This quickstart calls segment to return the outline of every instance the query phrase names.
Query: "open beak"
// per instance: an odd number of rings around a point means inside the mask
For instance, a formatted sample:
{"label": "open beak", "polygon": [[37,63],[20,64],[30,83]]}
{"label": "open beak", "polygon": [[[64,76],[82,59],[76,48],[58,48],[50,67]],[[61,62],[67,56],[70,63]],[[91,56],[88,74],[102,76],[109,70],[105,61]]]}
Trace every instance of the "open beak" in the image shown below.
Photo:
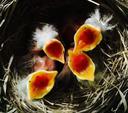
{"label": "open beak", "polygon": [[43,48],[44,51],[47,56],[52,59],[60,62],[63,63],[65,62],[64,57],[64,50],[65,52],[63,44],[58,40],[56,39],[52,39],[46,43]]}
{"label": "open beak", "polygon": [[76,52],[74,53],[73,51],[69,50],[68,52],[69,56],[68,63],[70,69],[73,73],[75,75],[80,79],[83,80],[87,80],[94,81],[95,66],[93,62],[90,57],[86,54],[82,52],[78,52],[76,54]]}
{"label": "open beak", "polygon": [[34,72],[29,75],[28,78],[28,99],[33,100],[37,99],[41,99],[42,98],[50,92],[54,85],[55,79],[56,76],[58,72],[56,71],[50,71],[41,70]]}
{"label": "open beak", "polygon": [[95,27],[95,26],[89,24],[85,24],[81,26],[77,31],[74,37],[75,46],[74,51],[74,52],[83,51],[89,51],[93,49],[101,42],[102,38],[101,30],[100,29]]}

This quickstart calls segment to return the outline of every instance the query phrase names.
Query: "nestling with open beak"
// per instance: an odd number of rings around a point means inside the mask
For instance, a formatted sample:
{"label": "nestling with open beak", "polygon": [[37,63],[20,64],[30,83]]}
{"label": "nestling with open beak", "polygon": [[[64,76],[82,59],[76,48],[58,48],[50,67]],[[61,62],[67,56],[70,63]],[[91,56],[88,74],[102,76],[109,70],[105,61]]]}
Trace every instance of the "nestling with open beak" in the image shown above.
{"label": "nestling with open beak", "polygon": [[95,26],[89,24],[85,24],[81,26],[77,31],[74,37],[74,41],[75,45],[74,52],[81,51],[89,51],[93,49],[101,42],[102,38],[101,30],[100,29],[95,27]]}
{"label": "nestling with open beak", "polygon": [[28,99],[32,100],[44,98],[43,97],[50,92],[53,87],[55,82],[55,78],[58,72],[56,71],[50,71],[41,70],[34,72],[29,75],[28,78]]}
{"label": "nestling with open beak", "polygon": [[41,28],[43,29],[39,29],[37,28],[34,34],[34,40],[36,44],[36,47],[34,48],[43,49],[46,55],[53,60],[59,61],[59,62],[63,63],[65,62],[64,57],[64,52],[65,50],[62,43],[57,39],[55,38],[59,37],[58,34],[58,33],[55,28],[51,25],[47,25],[46,23],[46,25]]}
{"label": "nestling with open beak", "polygon": [[69,56],[68,63],[69,67],[74,74],[75,75],[80,79],[83,80],[87,80],[94,81],[95,64],[93,62],[90,57],[86,54],[82,52],[80,52],[74,53],[73,51],[69,50],[68,52]]}

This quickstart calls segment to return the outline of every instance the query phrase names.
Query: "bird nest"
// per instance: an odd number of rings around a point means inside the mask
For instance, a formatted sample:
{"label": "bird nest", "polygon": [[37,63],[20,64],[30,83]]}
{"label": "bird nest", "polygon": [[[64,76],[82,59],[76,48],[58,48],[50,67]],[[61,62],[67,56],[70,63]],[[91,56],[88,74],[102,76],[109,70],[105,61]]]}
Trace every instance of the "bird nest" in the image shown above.
{"label": "bird nest", "polygon": [[[27,9],[27,5],[27,4],[32,5],[28,8],[32,7],[33,4],[20,1],[1,1],[1,8],[2,12],[0,28],[1,30],[1,50],[0,56],[2,73],[3,75],[0,80],[0,105],[1,103],[0,110],[4,112],[26,112],[31,113],[35,112],[40,113],[40,112],[49,113],[72,113],[76,112],[83,113],[113,113],[117,112],[119,113],[123,113],[127,112],[128,84],[128,38],[127,21],[125,24],[125,13],[117,7],[124,8],[124,7],[117,3],[119,2],[109,3],[105,2],[105,3],[89,1],[73,2],[65,1],[63,4],[55,0],[56,6],[60,9],[67,6],[70,7],[70,3],[75,4],[72,7],[78,6],[78,9],[73,11],[73,15],[84,9],[83,7],[88,5],[94,9],[98,7],[101,11],[102,15],[106,14],[113,15],[113,19],[110,23],[115,25],[116,27],[107,31],[103,32],[103,39],[101,43],[97,48],[92,51],[88,53],[94,61],[96,67],[95,78],[94,82],[87,81],[83,81],[76,78],[71,72],[67,66],[67,64],[61,65],[57,63],[58,67],[57,68],[59,72],[59,76],[63,76],[61,78],[57,77],[56,80],[55,86],[51,92],[42,99],[33,102],[26,99],[26,92],[24,92],[25,77],[30,73],[32,64],[31,59],[32,55],[25,48],[31,49],[30,48],[32,45],[31,39],[32,33],[36,27],[41,25],[40,20],[43,19],[39,16],[43,16],[44,22],[48,22],[53,23],[59,27],[63,25],[60,22],[58,25],[58,19],[52,15],[53,12],[48,11],[50,6],[54,9],[53,7],[53,3],[51,2],[43,8],[38,8],[29,12],[31,14],[35,13],[37,9],[41,9],[38,11],[37,18],[32,20],[33,26],[29,21],[30,17],[24,17],[28,19],[21,24],[22,25],[18,30],[13,31],[11,28],[20,24],[14,25],[12,18],[17,22],[21,22],[20,21],[19,17],[14,17],[19,14],[16,12],[20,11],[23,13],[22,15],[26,16],[26,12],[21,10],[15,11],[19,6],[23,7]],[[80,22],[86,19],[90,12],[83,17],[84,13],[83,12],[77,17],[82,18]],[[71,21],[72,15],[70,19],[68,14],[66,15],[66,19],[69,19],[69,26],[74,26]],[[68,42],[62,39],[65,45],[65,47],[70,45]],[[37,5],[35,1],[35,7],[37,6],[42,7],[37,3]],[[31,38],[26,41],[26,37]],[[54,19],[50,20],[51,17],[54,17]],[[85,10],[89,11],[89,7]],[[118,13],[121,18],[119,20]],[[109,6],[111,3],[113,7]],[[29,25],[31,27],[25,27]],[[60,33],[62,30],[60,27]],[[15,38],[19,36],[19,39]],[[19,47],[23,45],[25,47],[23,47]],[[65,11],[62,10],[62,12],[67,12]],[[31,43],[29,44],[24,44],[25,43]],[[4,38],[7,36],[9,38]],[[12,33],[17,32],[14,34]],[[24,34],[27,33],[27,35]]]}

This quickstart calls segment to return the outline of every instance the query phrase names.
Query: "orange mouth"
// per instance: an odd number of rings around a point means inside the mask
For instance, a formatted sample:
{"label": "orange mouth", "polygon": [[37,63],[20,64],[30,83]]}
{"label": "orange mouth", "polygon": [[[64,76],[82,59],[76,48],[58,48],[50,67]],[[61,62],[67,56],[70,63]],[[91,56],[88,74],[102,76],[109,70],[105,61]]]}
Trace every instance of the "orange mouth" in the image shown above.
{"label": "orange mouth", "polygon": [[68,54],[69,52],[69,57],[68,64],[72,72],[80,79],[85,80],[89,80],[93,81],[94,79],[95,66],[93,62],[90,57],[86,54],[81,52],[77,53],[79,52],[75,53],[70,50],[69,50]]}
{"label": "orange mouth", "polygon": [[93,49],[101,42],[102,38],[101,32],[100,29],[97,28],[91,25],[87,24],[82,26],[81,26],[76,33],[74,37],[75,45],[74,52],[81,51],[88,51]]}
{"label": "orange mouth", "polygon": [[60,61],[60,62],[64,63],[64,48],[61,42],[55,39],[50,40],[46,45],[45,45],[43,49],[47,56],[54,60]]}
{"label": "orange mouth", "polygon": [[55,77],[57,75],[57,71],[47,71],[42,70],[35,72],[29,75],[28,86],[28,96],[30,100],[37,99],[39,99],[43,97],[48,93],[50,92],[54,85]]}

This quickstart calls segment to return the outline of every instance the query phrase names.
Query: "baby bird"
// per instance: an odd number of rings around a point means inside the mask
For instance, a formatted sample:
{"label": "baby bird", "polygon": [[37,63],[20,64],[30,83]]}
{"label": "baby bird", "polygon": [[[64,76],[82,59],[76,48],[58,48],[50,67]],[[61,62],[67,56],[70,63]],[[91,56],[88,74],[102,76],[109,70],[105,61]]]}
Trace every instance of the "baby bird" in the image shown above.
{"label": "baby bird", "polygon": [[28,75],[28,99],[31,100],[40,99],[44,97],[44,96],[50,92],[53,87],[55,82],[55,78],[58,72],[56,71],[50,71],[40,70],[35,72],[34,72]]}
{"label": "baby bird", "polygon": [[55,38],[59,37],[58,34],[57,30],[51,25],[47,24],[46,25],[41,28],[43,29],[38,29],[37,27],[36,32],[35,30],[33,37],[34,35],[34,40],[36,44],[36,47],[34,47],[40,50],[40,49],[44,49],[43,50],[47,56],[53,60],[54,60],[58,61],[62,63],[66,62],[64,60],[64,52],[65,50],[62,43],[57,39]]}

